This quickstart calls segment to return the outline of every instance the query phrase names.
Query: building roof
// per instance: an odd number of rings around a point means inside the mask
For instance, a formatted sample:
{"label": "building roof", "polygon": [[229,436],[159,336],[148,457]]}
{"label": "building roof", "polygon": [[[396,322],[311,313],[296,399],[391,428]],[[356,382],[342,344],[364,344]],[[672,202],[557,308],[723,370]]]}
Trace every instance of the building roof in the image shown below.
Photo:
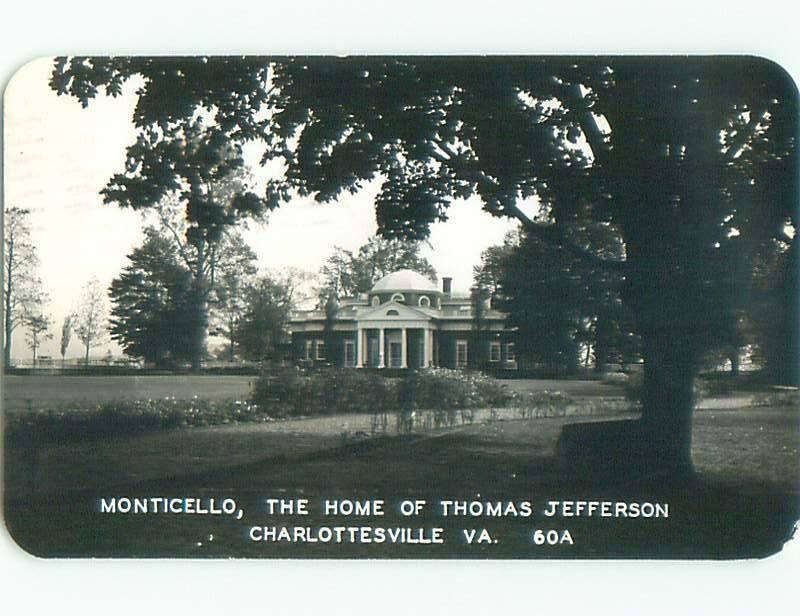
{"label": "building roof", "polygon": [[393,272],[378,280],[370,292],[374,293],[395,292],[409,292],[440,293],[436,284],[423,275],[411,270],[406,269]]}

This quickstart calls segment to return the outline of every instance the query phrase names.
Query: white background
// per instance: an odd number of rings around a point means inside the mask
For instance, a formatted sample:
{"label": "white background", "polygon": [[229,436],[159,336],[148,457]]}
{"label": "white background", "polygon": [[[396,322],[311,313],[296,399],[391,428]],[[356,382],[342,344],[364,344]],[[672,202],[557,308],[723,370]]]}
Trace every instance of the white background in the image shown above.
{"label": "white background", "polygon": [[[526,613],[669,614],[680,612],[710,614],[796,614],[800,603],[800,550],[797,539],[779,555],[763,561],[724,563],[702,562],[465,562],[131,561],[60,561],[35,559],[20,551],[4,531],[0,531],[0,610],[6,613],[110,614],[177,613],[408,614]],[[535,54],[546,53],[697,53],[762,55],[779,62],[797,79],[800,69],[796,10],[781,2],[640,2],[550,3],[545,8],[497,0],[483,3],[451,2],[282,2],[271,8],[266,2],[141,0],[128,3],[64,2],[54,5],[27,1],[4,6],[0,22],[0,80],[4,85],[16,69],[37,56],[64,54],[104,54],[449,53]]]}

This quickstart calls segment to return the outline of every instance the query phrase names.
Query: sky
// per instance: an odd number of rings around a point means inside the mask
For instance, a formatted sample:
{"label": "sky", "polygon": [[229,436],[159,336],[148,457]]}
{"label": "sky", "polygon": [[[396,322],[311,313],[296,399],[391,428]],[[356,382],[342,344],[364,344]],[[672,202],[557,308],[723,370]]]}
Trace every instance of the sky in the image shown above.
{"label": "sky", "polygon": [[[130,83],[119,98],[99,96],[85,110],[75,99],[58,95],[47,86],[53,64],[51,58],[41,58],[22,66],[12,78],[5,93],[5,206],[30,209],[31,230],[41,263],[40,274],[50,299],[44,310],[53,320],[53,339],[43,343],[38,355],[60,357],[60,329],[64,318],[79,303],[82,287],[95,276],[105,288],[127,263],[126,255],[141,242],[143,221],[141,214],[103,203],[99,192],[113,174],[122,171],[126,147],[136,139],[131,117],[136,100],[136,83]],[[374,182],[355,195],[345,195],[336,202],[321,205],[310,198],[293,200],[274,211],[264,224],[250,223],[243,235],[259,257],[259,267],[265,271],[294,267],[316,273],[336,246],[354,251],[376,232],[373,202],[377,187]],[[516,221],[494,218],[482,211],[478,198],[456,202],[449,212],[449,221],[433,225],[429,242],[422,250],[440,276],[453,277],[454,292],[467,292],[472,283],[472,271],[485,247],[502,242],[506,233],[517,225]],[[20,326],[12,338],[12,359],[28,359],[32,355]],[[118,345],[110,340],[92,351],[92,356],[122,353]],[[80,342],[73,336],[66,357],[82,357]]]}

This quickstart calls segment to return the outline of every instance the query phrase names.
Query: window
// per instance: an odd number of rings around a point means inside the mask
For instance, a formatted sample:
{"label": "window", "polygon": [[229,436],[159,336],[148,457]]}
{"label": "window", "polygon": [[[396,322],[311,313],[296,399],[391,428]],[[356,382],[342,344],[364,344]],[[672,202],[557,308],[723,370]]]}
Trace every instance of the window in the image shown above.
{"label": "window", "polygon": [[344,343],[344,347],[345,367],[355,367],[356,363],[355,342],[351,340],[346,340]]}
{"label": "window", "polygon": [[501,347],[500,342],[493,341],[489,343],[489,362],[495,363],[500,361],[501,357]]}
{"label": "window", "polygon": [[306,340],[305,343],[305,350],[304,359],[309,362],[312,358],[312,353],[313,341],[311,340]]}
{"label": "window", "polygon": [[378,296],[373,296],[371,303],[372,306],[377,306],[380,304],[380,300]]}
{"label": "window", "polygon": [[325,360],[325,343],[321,340],[316,340],[316,360]]}
{"label": "window", "polygon": [[399,314],[398,310],[391,309],[386,312],[386,316],[399,316]]}
{"label": "window", "polygon": [[426,296],[424,295],[419,298],[418,303],[420,307],[426,308],[430,307],[430,299]]}
{"label": "window", "polygon": [[505,352],[506,358],[505,356],[506,361],[511,362],[515,361],[515,347],[514,343],[507,343],[505,346]]}
{"label": "window", "polygon": [[467,341],[463,340],[458,340],[456,343],[456,368],[464,368],[467,366],[468,358],[468,350]]}
{"label": "window", "polygon": [[400,302],[404,302],[405,300],[404,295],[401,293],[394,293],[391,297],[391,301]]}

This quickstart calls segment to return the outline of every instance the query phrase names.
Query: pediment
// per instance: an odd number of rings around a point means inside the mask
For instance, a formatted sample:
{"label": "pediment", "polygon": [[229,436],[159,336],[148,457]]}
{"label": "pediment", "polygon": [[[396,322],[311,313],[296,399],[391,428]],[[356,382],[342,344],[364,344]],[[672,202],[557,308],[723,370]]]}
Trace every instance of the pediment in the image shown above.
{"label": "pediment", "polygon": [[428,314],[395,301],[391,301],[375,307],[370,307],[360,310],[356,316],[356,319],[361,322],[368,321],[384,321],[396,319],[397,320],[430,321],[432,317]]}

